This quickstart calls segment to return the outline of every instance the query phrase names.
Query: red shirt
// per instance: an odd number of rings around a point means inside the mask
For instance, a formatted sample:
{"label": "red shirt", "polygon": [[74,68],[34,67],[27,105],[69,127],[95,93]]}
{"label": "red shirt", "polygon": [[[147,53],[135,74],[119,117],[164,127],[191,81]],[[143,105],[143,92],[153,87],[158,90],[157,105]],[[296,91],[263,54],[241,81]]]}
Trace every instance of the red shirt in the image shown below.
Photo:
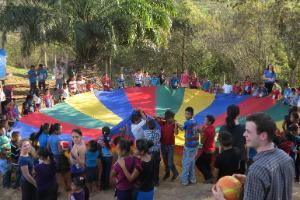
{"label": "red shirt", "polygon": [[203,138],[202,136],[203,142],[202,140],[203,147],[203,151],[206,153],[211,153],[215,151],[215,127],[212,125],[210,125],[206,127],[203,132]]}
{"label": "red shirt", "polygon": [[238,94],[242,93],[241,92],[241,87],[239,86],[233,86],[233,93]]}
{"label": "red shirt", "polygon": [[174,145],[175,143],[175,123],[169,124],[167,122],[163,121],[159,121],[159,123],[161,127],[161,144],[168,145]]}

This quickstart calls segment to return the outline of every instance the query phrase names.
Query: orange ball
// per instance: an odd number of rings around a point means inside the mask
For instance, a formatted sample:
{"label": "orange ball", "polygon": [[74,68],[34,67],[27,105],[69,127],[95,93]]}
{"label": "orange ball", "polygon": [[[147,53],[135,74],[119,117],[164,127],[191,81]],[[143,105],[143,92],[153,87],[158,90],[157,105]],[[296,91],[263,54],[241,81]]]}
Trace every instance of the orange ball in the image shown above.
{"label": "orange ball", "polygon": [[232,176],[225,176],[219,179],[217,184],[219,185],[223,193],[226,200],[239,200],[241,192],[242,186],[242,185],[239,180]]}

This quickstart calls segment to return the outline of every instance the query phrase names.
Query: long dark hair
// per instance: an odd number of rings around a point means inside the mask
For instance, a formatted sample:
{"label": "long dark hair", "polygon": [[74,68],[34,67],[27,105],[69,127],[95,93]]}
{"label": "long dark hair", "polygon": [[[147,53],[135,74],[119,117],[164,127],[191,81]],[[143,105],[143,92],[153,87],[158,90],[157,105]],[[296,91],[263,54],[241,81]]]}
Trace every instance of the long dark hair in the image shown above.
{"label": "long dark hair", "polygon": [[275,73],[274,68],[275,67],[271,64],[268,64],[266,70],[270,70],[271,65],[272,67],[272,73],[274,74]]}
{"label": "long dark hair", "polygon": [[58,123],[54,123],[56,124],[52,124],[50,128],[49,135],[52,135],[53,134],[60,129],[61,125]]}
{"label": "long dark hair", "polygon": [[50,125],[48,123],[44,123],[46,124],[41,125],[40,130],[37,132],[36,137],[35,139],[38,140],[40,136],[44,131],[45,134],[45,130],[49,129]]}
{"label": "long dark hair", "polygon": [[107,149],[111,149],[110,140],[109,136],[110,134],[110,128],[106,126],[102,128],[103,140],[104,143]]}
{"label": "long dark hair", "polygon": [[235,120],[238,116],[240,114],[240,110],[238,106],[234,105],[229,105],[231,106],[227,107],[227,112],[226,123],[226,127],[229,132],[231,130],[235,127],[236,123],[235,125]]}

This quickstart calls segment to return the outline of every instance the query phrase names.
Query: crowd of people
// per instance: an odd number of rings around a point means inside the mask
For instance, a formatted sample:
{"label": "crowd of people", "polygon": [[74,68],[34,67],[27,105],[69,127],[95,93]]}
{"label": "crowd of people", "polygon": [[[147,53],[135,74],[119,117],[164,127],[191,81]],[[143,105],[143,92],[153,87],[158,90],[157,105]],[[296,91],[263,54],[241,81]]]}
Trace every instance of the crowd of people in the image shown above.
{"label": "crowd of people", "polygon": [[[258,113],[247,116],[246,124],[239,124],[240,108],[234,104],[227,108],[227,116],[224,124],[216,134],[215,117],[207,114],[204,125],[199,125],[194,118],[194,110],[191,106],[185,109],[185,121],[182,125],[176,122],[174,113],[168,109],[163,117],[159,116],[147,116],[140,108],[130,115],[131,125],[120,129],[121,136],[113,138],[109,127],[103,127],[101,136],[96,140],[91,140],[86,143],[83,139],[83,134],[80,129],[74,129],[71,134],[72,141],[64,141],[61,136],[62,128],[61,124],[42,124],[39,132],[31,134],[29,138],[21,138],[21,133],[13,129],[15,123],[21,116],[40,110],[42,102],[39,91],[44,91],[44,103],[46,107],[52,107],[53,96],[45,84],[48,74],[44,66],[40,65],[37,71],[33,65],[28,73],[30,82],[31,94],[27,97],[20,114],[16,102],[11,93],[5,93],[6,100],[2,102],[2,116],[0,126],[0,172],[3,178],[3,188],[21,188],[23,200],[43,199],[56,200],[61,193],[69,192],[71,200],[82,200],[87,199],[99,190],[107,190],[114,187],[116,198],[120,200],[141,199],[154,199],[155,187],[159,187],[160,183],[168,179],[175,182],[178,178],[184,187],[197,182],[196,169],[203,173],[204,183],[216,183],[222,176],[233,175],[244,184],[243,199],[292,199],[293,181],[299,182],[300,146],[300,128],[299,107],[300,91],[286,85],[282,92],[276,80],[276,76],[272,66],[268,66],[264,73],[264,82],[259,86],[264,88],[266,95],[272,95],[274,99],[283,99],[283,103],[291,105],[283,124],[283,132],[276,128],[275,122],[266,114]],[[206,91],[211,91],[211,84],[207,78],[202,84],[195,80],[196,74],[192,74],[193,82],[186,70],[179,79],[175,72],[168,82],[162,69],[159,75],[152,76],[139,70],[135,75],[135,87],[146,87],[157,84],[162,85],[169,83],[171,88],[186,87],[197,88],[201,87]],[[82,76],[71,76],[65,83],[63,75],[63,68],[59,66],[55,69],[56,85],[55,91],[62,91],[69,90],[68,94],[75,94],[79,91],[84,93],[84,80]],[[182,154],[182,168],[181,173],[174,163],[175,137],[180,131],[184,131],[185,141]],[[255,85],[247,77],[243,85],[237,94],[250,94],[254,95],[252,89]],[[225,93],[235,93],[238,83],[232,87],[227,80],[223,87]],[[212,189],[215,199],[225,199],[218,185]],[[126,85],[122,73],[118,79],[119,87],[123,89]],[[106,74],[102,79],[103,86],[110,90],[110,84],[105,84],[109,78]],[[159,172],[162,158],[164,166],[164,173]],[[69,96],[62,98],[54,103],[60,102]],[[117,157],[113,150],[117,149]]]}

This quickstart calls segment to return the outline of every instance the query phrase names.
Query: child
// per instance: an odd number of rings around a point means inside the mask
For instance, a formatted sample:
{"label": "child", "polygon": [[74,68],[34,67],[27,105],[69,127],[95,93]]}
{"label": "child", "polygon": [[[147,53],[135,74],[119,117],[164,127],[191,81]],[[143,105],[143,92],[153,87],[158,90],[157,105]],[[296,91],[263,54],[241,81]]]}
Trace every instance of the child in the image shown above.
{"label": "child", "polygon": [[243,86],[242,90],[244,95],[252,94],[251,93],[251,86],[252,84],[250,80],[250,76],[246,76],[246,78],[243,84]]}
{"label": "child", "polygon": [[199,83],[196,72],[193,72],[193,74],[191,78],[190,87],[192,89],[197,89],[199,84]]}
{"label": "child", "polygon": [[69,98],[70,94],[69,95],[69,90],[66,83],[64,83],[63,86],[62,100],[64,101]]}
{"label": "child", "polygon": [[29,94],[26,98],[26,99],[22,106],[22,113],[23,115],[27,115],[33,112],[34,112],[33,99],[34,98],[30,95]]}
{"label": "child", "polygon": [[236,152],[232,147],[232,138],[231,133],[227,132],[228,131],[224,131],[219,133],[218,139],[220,143],[221,149],[222,152],[217,156],[214,167],[215,167],[214,171],[214,175],[217,180],[224,176],[231,176],[236,173],[238,173],[239,165],[239,156]]}
{"label": "child", "polygon": [[135,87],[141,87],[142,85],[142,81],[143,75],[140,69],[138,69],[136,73],[134,75],[134,81]]}
{"label": "child", "polygon": [[9,137],[7,137],[5,128],[4,124],[1,124],[0,127],[0,152],[2,152],[7,149],[11,150],[9,149],[11,149],[10,141]]}
{"label": "child", "polygon": [[35,109],[35,111],[39,111],[41,108],[41,101],[42,101],[40,97],[39,91],[37,90],[36,90],[33,96],[34,105]]}
{"label": "child", "polygon": [[201,135],[201,141],[203,145],[202,148],[202,153],[198,159],[197,158],[196,164],[197,168],[201,171],[204,176],[205,180],[205,183],[211,183],[213,182],[213,178],[211,169],[211,165],[213,156],[215,149],[215,140],[214,142],[215,134],[215,128],[213,125],[215,121],[215,117],[211,115],[207,115],[205,120],[205,124],[202,128]]}
{"label": "child", "polygon": [[223,93],[226,94],[230,94],[232,91],[232,85],[231,85],[229,80],[227,79],[224,84],[222,88],[223,89]]}
{"label": "child", "polygon": [[54,88],[53,93],[53,97],[54,105],[55,105],[61,102],[61,98],[63,90],[61,89]]}
{"label": "child", "polygon": [[111,150],[111,144],[112,146],[110,135],[110,128],[108,127],[103,127],[102,130],[102,135],[99,139],[98,143],[100,144],[102,151],[102,155],[101,159],[102,163],[101,185],[102,189],[105,190],[109,189],[109,179],[112,163],[113,158]]}
{"label": "child", "polygon": [[146,119],[147,119],[146,115],[144,114],[142,110],[138,109],[135,113],[132,114],[131,119],[132,124],[131,125],[131,131],[135,139],[136,140],[144,138],[144,134],[143,127],[146,123]]}
{"label": "child", "polygon": [[291,91],[290,95],[289,96],[289,105],[291,106],[295,106],[294,103],[294,99],[295,99],[297,95],[296,90],[296,88],[292,88]]}
{"label": "child", "polygon": [[14,189],[16,189],[20,186],[20,182],[21,174],[18,163],[18,161],[20,154],[20,150],[19,143],[21,139],[21,137],[19,132],[14,132],[12,133],[11,142],[11,158],[12,168],[15,172],[15,182],[13,186]]}
{"label": "child", "polygon": [[72,181],[72,182],[71,186],[72,190],[70,197],[70,200],[88,200],[89,198],[89,191],[87,187],[86,188],[85,178],[81,176],[77,176],[79,177],[75,177]]}
{"label": "child", "polygon": [[173,89],[177,89],[179,85],[179,80],[177,76],[177,74],[178,73],[174,72],[172,77],[170,81],[170,87]]}
{"label": "child", "polygon": [[145,73],[142,80],[143,80],[143,86],[145,87],[149,87],[151,82],[151,77],[148,72],[145,72]]}
{"label": "child", "polygon": [[78,75],[77,78],[77,82],[76,80],[78,91],[79,93],[83,93],[86,92],[86,83],[82,75]]}
{"label": "child", "polygon": [[180,83],[181,87],[185,88],[189,87],[189,82],[190,78],[188,72],[188,71],[186,68],[183,73],[181,75],[180,79]]}
{"label": "child", "polygon": [[233,94],[240,95],[242,94],[242,89],[239,82],[237,81],[235,81],[234,85],[232,90]]}
{"label": "child", "polygon": [[49,151],[46,149],[40,149],[38,152],[39,163],[34,166],[35,178],[37,186],[36,191],[37,199],[44,199],[55,200],[57,199],[58,191],[58,186],[57,184],[55,175],[56,171],[56,167],[54,162]]}
{"label": "child", "polygon": [[101,80],[101,82],[103,86],[103,90],[106,91],[110,91],[111,85],[111,83],[109,82],[111,82],[109,77],[108,74],[104,74],[104,75]]}
{"label": "child", "polygon": [[165,72],[163,68],[161,68],[160,71],[159,77],[159,81],[160,85],[165,85],[166,79],[166,77]]}
{"label": "child", "polygon": [[170,170],[173,172],[172,181],[176,179],[178,176],[178,172],[174,163],[174,155],[175,137],[178,133],[178,129],[175,119],[174,121],[175,114],[171,111],[169,110],[165,112],[165,118],[163,119],[158,118],[158,122],[161,128],[161,148],[163,159],[163,160],[165,167],[165,174],[163,178],[164,181],[170,177]]}
{"label": "child", "polygon": [[151,85],[153,86],[157,86],[159,81],[159,78],[158,78],[156,73],[154,73],[151,78]]}
{"label": "child", "polygon": [[75,95],[78,91],[77,87],[77,83],[75,79],[75,76],[71,76],[68,84],[70,93],[73,95]]}
{"label": "child", "polygon": [[289,103],[289,97],[292,91],[291,90],[289,83],[286,83],[284,87],[283,96],[284,100],[283,98],[283,103],[286,105],[290,104]]}
{"label": "child", "polygon": [[203,82],[202,89],[206,92],[210,92],[211,83],[209,79],[208,81],[208,79],[206,76]]}
{"label": "child", "polygon": [[258,90],[257,83],[253,83],[251,89],[251,93],[253,97],[257,97],[258,96],[258,92],[257,94],[258,91],[257,88]]}
{"label": "child", "polygon": [[154,168],[154,173],[153,175],[154,183],[157,187],[159,184],[159,177],[160,159],[160,145],[161,133],[160,129],[156,127],[156,124],[154,120],[150,120],[148,121],[147,122],[147,128],[144,132],[145,139],[152,142],[153,144],[153,145],[149,150],[149,152],[152,156]]}
{"label": "child", "polygon": [[222,89],[221,88],[219,84],[220,83],[216,83],[214,84],[213,93],[215,94],[220,93]]}
{"label": "child", "polygon": [[124,75],[125,74],[121,73],[118,78],[117,80],[118,82],[119,89],[124,89],[125,87],[125,80]]}
{"label": "child", "polygon": [[52,96],[49,89],[46,89],[45,91],[44,100],[46,108],[48,108],[52,107]]}
{"label": "child", "polygon": [[[131,199],[134,183],[130,182],[126,177],[124,173],[124,172],[119,164],[119,162],[117,162],[113,165],[112,170],[111,177],[116,179],[116,190],[115,194],[118,200],[129,200]],[[131,144],[130,140],[121,139],[118,141],[117,148],[119,158],[118,161],[123,159],[125,163],[126,168],[129,173],[133,173],[133,172],[136,167],[138,163],[136,158],[132,156],[130,156]]]}
{"label": "child", "polygon": [[91,80],[88,80],[86,86],[86,91],[90,92],[94,92],[93,91],[95,87],[95,86]]}
{"label": "child", "polygon": [[96,191],[96,189],[98,178],[98,161],[100,157],[99,151],[98,150],[97,141],[93,140],[92,139],[89,143],[89,149],[86,153],[86,175],[88,186],[90,193],[92,193]]}
{"label": "child", "polygon": [[280,85],[279,85],[277,81],[275,81],[275,82],[272,89],[272,99],[277,100],[279,100],[281,97],[282,89]]}
{"label": "child", "polygon": [[19,107],[17,103],[16,99],[13,98],[12,101],[14,112],[16,115],[16,119],[18,122],[21,117],[20,110],[19,112]]}
{"label": "child", "polygon": [[50,125],[48,123],[44,123],[46,124],[43,124],[40,128],[39,132],[37,132],[35,140],[37,140],[39,144],[39,148],[42,149],[46,149],[47,147],[48,137],[49,139]]}
{"label": "child", "polygon": [[266,88],[265,87],[265,83],[264,85],[263,81],[257,89],[257,97],[260,98],[264,97],[268,95],[268,92]]}
{"label": "child", "polygon": [[153,158],[149,153],[148,154],[150,148],[152,147],[153,143],[144,139],[141,139],[136,141],[136,155],[140,160],[141,163],[136,165],[135,169],[134,169],[133,173],[131,173],[127,170],[124,159],[120,159],[119,158],[118,163],[122,169],[127,179],[131,182],[135,181],[137,179],[138,185],[137,183],[137,188],[136,199],[139,200],[153,200],[154,198],[154,183],[153,176],[155,169]]}
{"label": "child", "polygon": [[193,118],[194,113],[194,109],[191,107],[187,107],[185,110],[185,116],[186,120],[183,126],[184,127],[178,127],[182,130],[185,130],[185,140],[183,156],[182,161],[182,169],[181,184],[185,186],[189,185],[190,183],[194,184],[196,183],[195,166],[195,158],[197,154],[199,143],[199,134],[197,128],[197,123]]}
{"label": "child", "polygon": [[3,178],[2,182],[3,186],[3,188],[9,188],[11,183],[10,184],[11,173],[9,163],[8,161],[6,149],[2,149],[2,151],[0,151],[0,173],[4,176],[1,178]]}

